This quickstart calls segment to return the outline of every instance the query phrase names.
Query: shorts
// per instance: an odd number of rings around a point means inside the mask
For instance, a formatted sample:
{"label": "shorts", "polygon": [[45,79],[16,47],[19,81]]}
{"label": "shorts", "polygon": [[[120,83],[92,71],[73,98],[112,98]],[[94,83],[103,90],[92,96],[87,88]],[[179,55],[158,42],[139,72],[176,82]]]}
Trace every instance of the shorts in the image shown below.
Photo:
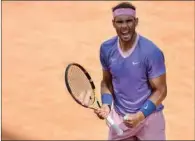
{"label": "shorts", "polygon": [[119,125],[119,126],[124,132],[125,133],[121,136],[118,136],[113,129],[109,127],[109,135],[108,140],[134,140],[135,137],[139,139],[140,140],[166,140],[165,133],[165,119],[162,111],[155,112],[150,115],[138,124],[136,127],[132,128],[126,126],[123,122],[123,117],[116,112],[114,107],[110,113],[110,114],[115,123]]}

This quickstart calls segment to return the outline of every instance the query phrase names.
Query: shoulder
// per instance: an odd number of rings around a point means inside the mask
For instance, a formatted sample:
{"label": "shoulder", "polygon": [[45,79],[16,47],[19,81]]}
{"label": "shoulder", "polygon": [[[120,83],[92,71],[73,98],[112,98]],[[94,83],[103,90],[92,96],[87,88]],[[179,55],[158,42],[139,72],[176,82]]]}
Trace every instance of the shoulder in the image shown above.
{"label": "shoulder", "polygon": [[145,37],[140,35],[140,41],[139,39],[140,45],[140,47],[145,56],[147,57],[159,55],[163,55],[163,51],[152,41],[149,39]]}
{"label": "shoulder", "polygon": [[112,50],[113,46],[117,43],[117,36],[115,36],[113,37],[108,39],[102,42],[100,47],[100,51],[103,52],[108,52],[111,48]]}

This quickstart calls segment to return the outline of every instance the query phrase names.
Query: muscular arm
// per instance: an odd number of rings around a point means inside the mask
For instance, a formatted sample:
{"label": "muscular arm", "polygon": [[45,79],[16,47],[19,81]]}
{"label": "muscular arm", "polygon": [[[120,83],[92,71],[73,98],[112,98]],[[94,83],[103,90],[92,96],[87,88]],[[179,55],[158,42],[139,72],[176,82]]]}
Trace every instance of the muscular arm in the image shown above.
{"label": "muscular arm", "polygon": [[101,94],[106,93],[112,94],[113,93],[112,78],[111,73],[109,71],[103,70],[103,78],[101,82]]}
{"label": "muscular arm", "polygon": [[157,49],[156,49],[149,53],[151,53],[151,54],[147,56],[146,65],[147,63],[147,74],[149,81],[149,83],[152,89],[152,93],[148,100],[145,102],[141,109],[141,111],[144,115],[146,117],[156,110],[156,106],[157,108],[163,101],[167,95],[167,91],[166,76],[166,72],[165,61],[163,52]]}
{"label": "muscular arm", "polygon": [[[113,91],[112,82],[112,77],[109,71],[103,70],[103,77],[101,83],[101,94],[102,98],[104,93],[105,94],[108,96],[111,96]],[[101,109],[97,109],[95,112],[97,113],[100,119],[103,119],[107,117],[111,109],[111,105],[107,103],[111,103],[110,102],[106,103],[108,102],[103,103],[103,98],[102,100],[102,105]]]}
{"label": "muscular arm", "polygon": [[149,82],[152,88],[152,94],[150,98],[149,98],[156,106],[160,105],[165,98],[166,98],[167,94],[167,89],[166,78],[166,74],[164,74],[156,78],[150,79]]}
{"label": "muscular arm", "polygon": [[[166,74],[162,74],[164,75],[160,75],[159,77],[149,79],[149,82],[152,88],[152,93],[150,97],[149,98],[150,101],[152,101],[156,107],[160,105],[166,97],[167,95],[167,89],[166,78]],[[143,120],[145,118],[144,114],[140,111],[137,113],[140,119]]]}

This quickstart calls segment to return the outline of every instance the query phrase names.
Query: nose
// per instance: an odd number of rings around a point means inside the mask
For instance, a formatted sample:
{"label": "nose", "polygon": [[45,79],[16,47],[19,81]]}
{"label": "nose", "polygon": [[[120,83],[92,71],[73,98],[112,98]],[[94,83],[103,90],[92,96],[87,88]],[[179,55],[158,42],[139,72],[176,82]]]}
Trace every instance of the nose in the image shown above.
{"label": "nose", "polygon": [[121,25],[122,29],[123,28],[129,27],[128,26],[127,22],[123,22]]}

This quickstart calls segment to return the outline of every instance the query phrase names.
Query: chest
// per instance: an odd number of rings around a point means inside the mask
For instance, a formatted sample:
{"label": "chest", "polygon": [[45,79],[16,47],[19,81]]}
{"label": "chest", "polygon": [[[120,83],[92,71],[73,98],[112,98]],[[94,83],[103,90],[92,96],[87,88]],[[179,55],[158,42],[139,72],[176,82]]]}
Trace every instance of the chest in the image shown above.
{"label": "chest", "polygon": [[117,52],[113,54],[112,54],[109,59],[109,65],[110,71],[113,77],[123,78],[127,78],[127,77],[131,78],[135,78],[137,79],[142,78],[146,76],[146,68],[144,64],[144,58],[139,53],[135,52],[133,53],[129,56],[125,58],[120,55],[121,54]]}

